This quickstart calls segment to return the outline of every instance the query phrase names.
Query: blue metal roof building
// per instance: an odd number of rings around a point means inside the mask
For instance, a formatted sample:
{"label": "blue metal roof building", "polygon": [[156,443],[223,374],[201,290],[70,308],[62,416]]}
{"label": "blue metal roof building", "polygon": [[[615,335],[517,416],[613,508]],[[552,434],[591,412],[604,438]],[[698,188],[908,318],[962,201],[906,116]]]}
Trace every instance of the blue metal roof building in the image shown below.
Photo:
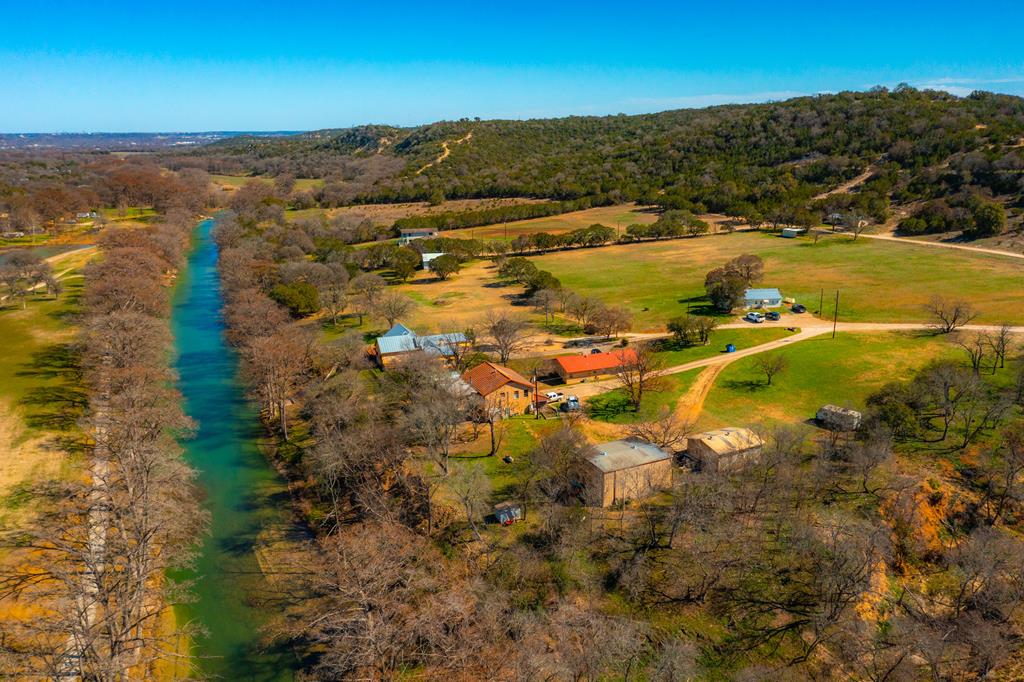
{"label": "blue metal roof building", "polygon": [[385,364],[385,356],[392,356],[420,351],[432,355],[444,357],[450,357],[455,355],[455,348],[469,342],[467,338],[463,332],[453,332],[431,335],[419,336],[412,330],[398,322],[382,336],[376,339],[377,354],[381,364]]}
{"label": "blue metal roof building", "polygon": [[756,308],[763,307],[776,307],[782,305],[783,296],[778,288],[750,288],[745,291],[744,298],[744,303],[746,307],[752,307]]}

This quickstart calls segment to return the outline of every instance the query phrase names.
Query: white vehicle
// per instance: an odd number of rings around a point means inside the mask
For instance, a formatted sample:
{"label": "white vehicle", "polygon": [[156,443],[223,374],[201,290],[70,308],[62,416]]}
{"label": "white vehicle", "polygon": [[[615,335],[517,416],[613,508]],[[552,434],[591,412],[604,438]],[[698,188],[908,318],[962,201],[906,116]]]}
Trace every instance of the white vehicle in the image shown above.
{"label": "white vehicle", "polygon": [[761,313],[752,311],[747,313],[744,317],[744,319],[750,322],[755,323],[760,323],[764,322],[764,315]]}
{"label": "white vehicle", "polygon": [[552,391],[545,394],[549,401],[556,401],[561,400],[564,396],[564,394],[554,391]]}

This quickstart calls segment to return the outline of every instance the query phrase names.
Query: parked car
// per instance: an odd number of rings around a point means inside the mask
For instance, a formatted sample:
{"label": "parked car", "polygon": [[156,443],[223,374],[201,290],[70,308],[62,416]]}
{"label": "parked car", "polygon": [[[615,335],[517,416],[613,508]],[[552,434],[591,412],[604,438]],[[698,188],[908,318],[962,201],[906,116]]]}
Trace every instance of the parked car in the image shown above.
{"label": "parked car", "polygon": [[758,312],[751,311],[746,314],[743,319],[753,323],[762,323],[764,320],[764,315]]}
{"label": "parked car", "polygon": [[560,392],[550,391],[545,394],[548,400],[552,402],[560,400],[564,398],[564,394]]}
{"label": "parked car", "polygon": [[600,348],[593,348],[590,350],[590,354],[599,354],[603,352]]}
{"label": "parked car", "polygon": [[775,311],[771,311],[766,314],[766,320],[777,321],[781,319],[781,314]]}
{"label": "parked car", "polygon": [[561,406],[561,410],[566,412],[579,411],[583,409],[577,397],[570,395]]}
{"label": "parked car", "polygon": [[807,309],[804,305],[800,304],[794,304],[791,309],[792,312],[798,314],[805,313]]}

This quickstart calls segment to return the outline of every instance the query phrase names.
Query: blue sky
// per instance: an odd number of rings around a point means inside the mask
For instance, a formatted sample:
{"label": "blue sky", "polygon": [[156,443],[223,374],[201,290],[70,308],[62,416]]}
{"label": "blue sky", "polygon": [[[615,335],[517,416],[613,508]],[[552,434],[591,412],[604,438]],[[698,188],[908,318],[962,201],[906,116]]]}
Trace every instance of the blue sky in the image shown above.
{"label": "blue sky", "polygon": [[244,130],[312,129],[375,122],[407,125],[461,117],[503,118],[647,112],[730,102],[758,101],[903,82],[965,94],[977,88],[1024,95],[1024,45],[1017,34],[1024,21],[1024,2],[828,2],[585,2],[403,3],[191,1],[145,5],[140,1],[0,2],[0,132]]}

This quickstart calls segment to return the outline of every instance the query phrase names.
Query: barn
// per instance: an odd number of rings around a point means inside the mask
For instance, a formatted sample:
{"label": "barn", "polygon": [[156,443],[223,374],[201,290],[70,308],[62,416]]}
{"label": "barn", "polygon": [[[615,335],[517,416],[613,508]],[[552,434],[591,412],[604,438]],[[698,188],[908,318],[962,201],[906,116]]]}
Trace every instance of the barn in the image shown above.
{"label": "barn", "polygon": [[628,439],[608,442],[594,446],[596,453],[586,458],[584,485],[588,506],[605,507],[628,500],[639,499],[671,486],[672,474],[672,458],[670,454],[647,442],[635,439]]}

